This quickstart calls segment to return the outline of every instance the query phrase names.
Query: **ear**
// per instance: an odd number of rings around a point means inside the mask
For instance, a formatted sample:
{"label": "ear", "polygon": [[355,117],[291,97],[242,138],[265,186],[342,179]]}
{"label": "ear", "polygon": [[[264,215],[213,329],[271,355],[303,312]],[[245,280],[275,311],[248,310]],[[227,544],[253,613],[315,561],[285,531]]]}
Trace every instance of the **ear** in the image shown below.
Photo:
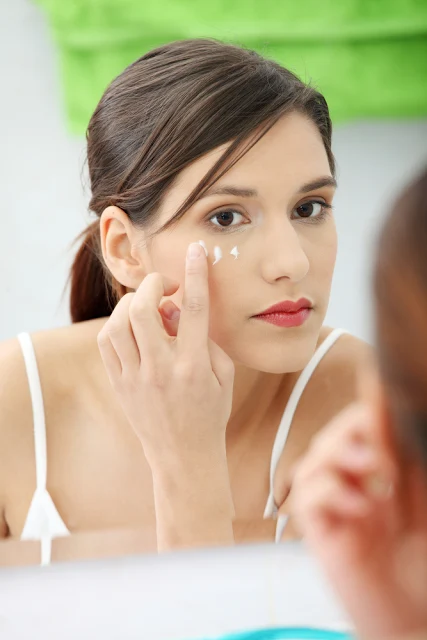
{"label": "ear", "polygon": [[109,206],[103,212],[100,219],[100,232],[102,253],[105,263],[115,279],[126,288],[137,289],[142,280],[149,271],[148,258],[147,252],[144,248],[145,244],[144,232],[140,229],[136,229],[125,212],[117,206]]}

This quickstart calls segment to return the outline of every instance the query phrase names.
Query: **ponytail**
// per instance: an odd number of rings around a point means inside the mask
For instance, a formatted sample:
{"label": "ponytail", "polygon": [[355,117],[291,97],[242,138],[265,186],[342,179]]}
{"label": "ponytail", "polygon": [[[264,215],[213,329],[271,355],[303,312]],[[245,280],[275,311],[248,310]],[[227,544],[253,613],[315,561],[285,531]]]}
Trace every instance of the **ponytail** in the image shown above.
{"label": "ponytail", "polygon": [[99,221],[97,220],[75,238],[75,242],[84,239],[74,259],[70,272],[69,280],[71,284],[70,299],[70,309],[71,319],[73,323],[85,321],[110,315],[117,301],[117,293],[113,284],[108,281],[100,246]]}

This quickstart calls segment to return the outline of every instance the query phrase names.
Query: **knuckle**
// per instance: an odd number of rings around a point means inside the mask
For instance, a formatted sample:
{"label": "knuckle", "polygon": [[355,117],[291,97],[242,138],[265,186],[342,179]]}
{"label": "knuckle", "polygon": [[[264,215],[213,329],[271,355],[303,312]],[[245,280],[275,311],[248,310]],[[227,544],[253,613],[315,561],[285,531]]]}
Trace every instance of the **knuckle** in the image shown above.
{"label": "knuckle", "polygon": [[122,378],[119,376],[114,376],[110,375],[109,378],[110,384],[112,388],[115,392],[119,392],[121,393],[123,389]]}
{"label": "knuckle", "polygon": [[144,279],[144,288],[147,290],[163,290],[163,278],[161,274],[157,272],[153,272],[146,275]]}
{"label": "knuckle", "polygon": [[112,313],[108,322],[115,318],[123,316],[124,313],[126,313],[126,307],[130,306],[132,299],[136,294],[132,292],[128,292],[121,297],[117,302]]}
{"label": "knuckle", "polygon": [[160,368],[153,365],[145,365],[142,369],[142,377],[144,384],[152,389],[161,390],[165,389],[166,385],[166,376],[164,372]]}
{"label": "knuckle", "polygon": [[98,333],[97,338],[97,343],[100,348],[104,347],[107,343],[108,343],[109,339],[108,335],[104,328]]}
{"label": "knuckle", "polygon": [[147,304],[144,300],[136,300],[134,299],[131,304],[129,308],[129,316],[131,320],[135,321],[142,322],[147,319],[150,315],[150,310]]}
{"label": "knuckle", "polygon": [[200,380],[202,372],[195,366],[195,363],[189,360],[181,361],[177,366],[176,371],[177,376],[180,380],[188,383],[192,383],[196,381],[196,380]]}
{"label": "knuckle", "polygon": [[128,292],[122,296],[120,300],[123,304],[131,303],[133,298],[135,297],[135,293],[133,292]]}
{"label": "knuckle", "polygon": [[201,312],[205,309],[205,300],[203,296],[197,295],[193,295],[187,297],[184,301],[184,306],[186,310],[193,314],[197,314]]}
{"label": "knuckle", "polygon": [[193,264],[193,262],[189,262],[191,263],[187,263],[186,270],[187,275],[190,276],[199,276],[201,271],[200,267],[200,263],[196,264]]}
{"label": "knuckle", "polygon": [[105,331],[106,337],[107,338],[116,336],[122,332],[122,325],[119,321],[111,319],[105,324],[103,331]]}
{"label": "knuckle", "polygon": [[133,397],[140,392],[140,380],[134,371],[130,371],[127,369],[123,369],[121,377],[117,381],[117,390],[123,390],[128,397]]}
{"label": "knuckle", "polygon": [[144,279],[147,282],[158,283],[162,283],[162,277],[160,273],[158,272],[152,272],[148,274],[147,274]]}
{"label": "knuckle", "polygon": [[235,366],[232,360],[227,358],[227,359],[224,363],[224,373],[228,378],[233,379],[235,374]]}

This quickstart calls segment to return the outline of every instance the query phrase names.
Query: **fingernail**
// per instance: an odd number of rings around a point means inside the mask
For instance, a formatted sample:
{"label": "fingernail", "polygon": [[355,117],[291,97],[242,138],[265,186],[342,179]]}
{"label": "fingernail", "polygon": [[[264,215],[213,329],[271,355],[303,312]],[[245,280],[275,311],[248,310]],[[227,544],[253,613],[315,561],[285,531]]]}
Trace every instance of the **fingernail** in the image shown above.
{"label": "fingernail", "polygon": [[161,309],[162,315],[167,319],[173,321],[179,318],[180,314],[180,309],[175,306],[172,302],[167,302]]}
{"label": "fingernail", "polygon": [[170,309],[166,312],[166,316],[169,320],[173,321],[177,320],[180,316],[180,310],[175,308],[176,309]]}
{"label": "fingernail", "polygon": [[206,245],[203,240],[199,240],[198,244],[200,244],[203,248],[205,252],[207,258],[208,254],[208,251]]}
{"label": "fingernail", "polygon": [[187,256],[190,259],[195,259],[199,258],[202,254],[203,249],[200,244],[196,243],[191,243],[189,246]]}

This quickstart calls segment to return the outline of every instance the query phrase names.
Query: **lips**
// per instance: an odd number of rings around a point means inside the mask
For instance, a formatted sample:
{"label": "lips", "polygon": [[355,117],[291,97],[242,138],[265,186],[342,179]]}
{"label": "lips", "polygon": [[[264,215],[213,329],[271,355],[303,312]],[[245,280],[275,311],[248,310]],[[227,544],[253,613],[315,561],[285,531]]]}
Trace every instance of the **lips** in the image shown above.
{"label": "lips", "polygon": [[261,313],[254,316],[254,318],[265,321],[271,324],[282,327],[294,327],[301,326],[307,319],[310,315],[312,310],[312,303],[308,300],[303,298],[295,302],[291,301],[284,301],[276,304],[270,307]]}
{"label": "lips", "polygon": [[312,309],[312,304],[307,298],[302,298],[296,302],[290,301],[286,301],[280,302],[270,307],[256,316],[254,317],[259,317],[259,316],[277,313],[296,313],[302,309]]}

